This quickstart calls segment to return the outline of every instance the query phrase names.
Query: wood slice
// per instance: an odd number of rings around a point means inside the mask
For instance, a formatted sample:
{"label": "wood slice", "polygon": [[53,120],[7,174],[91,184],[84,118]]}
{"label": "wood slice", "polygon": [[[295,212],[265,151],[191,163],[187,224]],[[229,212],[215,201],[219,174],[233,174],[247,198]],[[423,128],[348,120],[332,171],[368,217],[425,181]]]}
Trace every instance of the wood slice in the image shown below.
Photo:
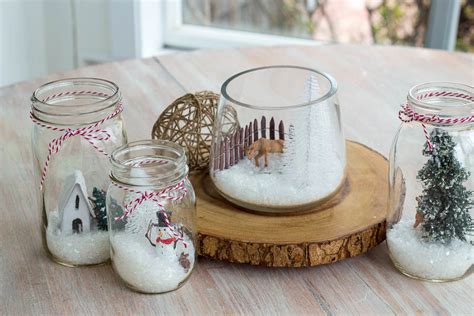
{"label": "wood slice", "polygon": [[310,213],[273,216],[248,212],[230,203],[218,194],[208,174],[196,174],[191,177],[196,193],[198,221],[198,253],[203,256],[219,260],[272,267],[296,267],[313,266],[330,263],[364,253],[385,240],[385,224],[388,194],[388,161],[381,155],[367,147],[355,142],[347,141],[347,158],[346,179],[339,193]]}

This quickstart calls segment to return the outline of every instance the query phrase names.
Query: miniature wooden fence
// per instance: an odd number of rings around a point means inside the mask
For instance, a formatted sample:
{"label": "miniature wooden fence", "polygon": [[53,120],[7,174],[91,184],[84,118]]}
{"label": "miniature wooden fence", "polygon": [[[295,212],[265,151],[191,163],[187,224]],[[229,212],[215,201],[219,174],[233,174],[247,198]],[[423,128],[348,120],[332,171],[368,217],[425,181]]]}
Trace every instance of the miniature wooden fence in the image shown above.
{"label": "miniature wooden fence", "polygon": [[239,129],[232,134],[223,138],[220,143],[214,143],[214,165],[214,170],[223,170],[237,164],[240,160],[244,159],[245,153],[244,148],[249,146],[254,142],[261,138],[267,138],[267,130],[269,133],[269,139],[274,140],[275,138],[275,134],[278,133],[278,139],[285,140],[284,122],[281,119],[278,125],[278,129],[275,128],[275,121],[273,117],[271,118],[268,129],[266,116],[262,116],[260,123],[260,128],[259,128],[257,119],[245,126]]}

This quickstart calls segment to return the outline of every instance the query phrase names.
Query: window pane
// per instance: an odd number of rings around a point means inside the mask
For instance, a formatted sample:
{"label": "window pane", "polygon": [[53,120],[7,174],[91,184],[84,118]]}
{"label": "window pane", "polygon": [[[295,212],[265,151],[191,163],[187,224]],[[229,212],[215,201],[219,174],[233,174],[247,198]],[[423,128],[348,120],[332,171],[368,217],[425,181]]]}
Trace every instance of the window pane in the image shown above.
{"label": "window pane", "polygon": [[464,51],[469,52],[474,52],[474,0],[463,0],[461,6],[461,10],[458,29],[456,46],[456,50]]}
{"label": "window pane", "polygon": [[183,15],[184,23],[198,25],[303,38],[313,39],[323,41],[345,43],[365,43],[396,44],[422,46],[424,41],[427,25],[431,0],[183,0]]}

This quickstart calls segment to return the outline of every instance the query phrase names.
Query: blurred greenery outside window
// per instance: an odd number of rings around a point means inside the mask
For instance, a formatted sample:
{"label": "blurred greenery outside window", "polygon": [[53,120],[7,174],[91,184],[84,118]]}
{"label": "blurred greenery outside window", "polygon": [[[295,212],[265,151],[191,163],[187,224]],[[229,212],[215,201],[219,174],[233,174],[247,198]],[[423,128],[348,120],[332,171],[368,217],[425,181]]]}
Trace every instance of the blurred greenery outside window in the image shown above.
{"label": "blurred greenery outside window", "polygon": [[[406,45],[411,46],[423,46],[427,29],[431,0],[183,0],[183,22],[187,24],[277,35],[317,40],[323,42]],[[456,50],[474,52],[474,0],[461,0],[461,10],[457,35]]]}

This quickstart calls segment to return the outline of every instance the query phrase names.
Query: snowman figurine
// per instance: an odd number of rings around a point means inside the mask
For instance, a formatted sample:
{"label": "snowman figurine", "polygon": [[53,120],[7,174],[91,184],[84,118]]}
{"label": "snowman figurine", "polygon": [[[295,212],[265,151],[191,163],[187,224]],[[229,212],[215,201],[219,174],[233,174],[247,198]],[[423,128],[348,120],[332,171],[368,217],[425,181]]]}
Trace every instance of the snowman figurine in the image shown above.
{"label": "snowman figurine", "polygon": [[171,255],[176,256],[174,249],[177,240],[169,226],[167,216],[163,211],[156,212],[157,218],[157,222],[154,222],[151,220],[148,226],[146,237],[152,246],[156,248],[157,253],[164,256],[169,256]]}

